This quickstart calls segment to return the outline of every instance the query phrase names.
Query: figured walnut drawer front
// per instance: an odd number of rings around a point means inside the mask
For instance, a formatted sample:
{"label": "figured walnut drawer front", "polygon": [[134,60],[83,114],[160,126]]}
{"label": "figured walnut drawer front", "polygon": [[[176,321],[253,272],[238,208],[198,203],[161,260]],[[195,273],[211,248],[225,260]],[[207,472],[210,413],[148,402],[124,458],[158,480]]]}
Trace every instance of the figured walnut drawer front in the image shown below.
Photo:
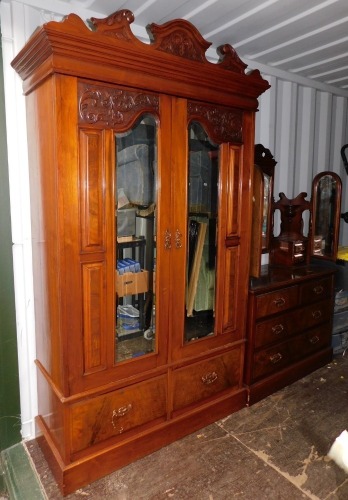
{"label": "figured walnut drawer front", "polygon": [[262,294],[256,297],[256,317],[258,318],[285,311],[297,305],[298,301],[298,286],[292,286],[283,289],[268,293]]}
{"label": "figured walnut drawer front", "polygon": [[332,305],[330,300],[327,299],[302,308],[277,316],[265,321],[262,321],[256,324],[255,344],[255,348],[259,348],[270,344],[284,340],[305,330],[330,320],[332,311]]}
{"label": "figured walnut drawer front", "polygon": [[272,347],[259,351],[254,354],[253,373],[253,379],[254,381],[262,377],[273,373],[280,370],[285,367],[289,365],[292,361],[292,353],[291,349],[293,340],[288,340]]}
{"label": "figured walnut drawer front", "polygon": [[113,436],[117,436],[131,429],[166,415],[166,376],[158,378],[106,394],[75,405],[71,409],[71,439],[72,453],[79,451]]}
{"label": "figured walnut drawer front", "polygon": [[303,304],[311,303],[324,298],[330,297],[332,294],[332,277],[328,276],[321,279],[314,280],[307,283],[302,284],[300,290],[300,303]]}
{"label": "figured walnut drawer front", "polygon": [[174,396],[173,409],[177,410],[199,401],[215,395],[228,388],[238,387],[240,383],[240,365],[242,352],[240,346],[232,351],[221,356],[175,370],[173,373],[173,392]]}

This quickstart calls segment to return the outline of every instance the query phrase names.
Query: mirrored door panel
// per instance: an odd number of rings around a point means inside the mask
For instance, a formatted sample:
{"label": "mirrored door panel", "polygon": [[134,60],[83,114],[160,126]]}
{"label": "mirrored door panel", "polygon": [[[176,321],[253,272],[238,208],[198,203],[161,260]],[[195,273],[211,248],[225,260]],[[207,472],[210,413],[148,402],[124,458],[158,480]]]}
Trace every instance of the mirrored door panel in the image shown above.
{"label": "mirrored door panel", "polygon": [[123,361],[148,355],[156,351],[156,241],[157,177],[157,126],[154,116],[145,115],[128,132],[116,134],[116,205],[115,209],[117,242],[116,247],[116,271],[115,275],[116,305],[116,362]]}
{"label": "mirrored door panel", "polygon": [[203,127],[197,122],[192,122],[189,127],[188,134],[189,139],[188,164],[188,201],[187,226],[188,240],[186,262],[186,310],[184,334],[184,342],[191,342],[214,334],[215,314],[215,297],[217,245],[216,246],[218,215],[217,205],[218,191],[218,168],[219,162],[218,147],[211,142]]}

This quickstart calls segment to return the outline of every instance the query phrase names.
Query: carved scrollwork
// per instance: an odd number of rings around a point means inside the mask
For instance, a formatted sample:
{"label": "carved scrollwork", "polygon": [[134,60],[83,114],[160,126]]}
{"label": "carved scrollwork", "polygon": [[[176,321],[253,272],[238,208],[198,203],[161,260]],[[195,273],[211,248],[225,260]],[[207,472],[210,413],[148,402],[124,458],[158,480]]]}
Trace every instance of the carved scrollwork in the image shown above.
{"label": "carved scrollwork", "polygon": [[241,143],[243,139],[242,136],[242,120],[243,114],[241,110],[235,109],[228,109],[216,106],[194,102],[188,102],[188,115],[190,120],[198,120],[203,124],[210,138],[216,143],[229,142],[234,142]]}
{"label": "carved scrollwork", "polygon": [[124,128],[129,126],[136,118],[141,113],[147,112],[158,113],[159,109],[159,99],[157,95],[148,94],[140,91],[133,91],[117,88],[110,88],[92,85],[79,84],[79,119],[80,123],[98,124],[110,128],[114,128],[119,127]]}
{"label": "carved scrollwork", "polygon": [[112,14],[106,18],[101,19],[95,18],[91,18],[91,22],[95,28],[97,32],[111,37],[128,41],[135,41],[136,39],[132,32],[130,28],[130,24],[134,21],[134,17],[133,13],[129,10],[124,9],[116,12]]}
{"label": "carved scrollwork", "polygon": [[174,20],[161,25],[154,24],[149,25],[148,30],[153,43],[154,48],[168,53],[192,60],[203,62],[206,62],[205,52],[211,44],[204,39],[199,32],[192,24],[185,20]]}
{"label": "carved scrollwork", "polygon": [[217,52],[220,57],[219,65],[225,69],[227,69],[237,73],[244,74],[245,70],[247,66],[239,57],[237,53],[233,47],[228,44],[218,47]]}

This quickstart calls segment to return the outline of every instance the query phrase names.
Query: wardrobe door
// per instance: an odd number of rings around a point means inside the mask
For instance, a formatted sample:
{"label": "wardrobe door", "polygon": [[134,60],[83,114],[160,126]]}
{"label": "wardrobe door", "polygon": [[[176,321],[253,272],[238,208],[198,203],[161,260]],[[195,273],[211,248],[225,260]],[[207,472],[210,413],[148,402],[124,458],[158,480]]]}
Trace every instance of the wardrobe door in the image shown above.
{"label": "wardrobe door", "polygon": [[[229,110],[211,105],[175,100],[176,119],[173,128],[173,183],[176,195],[173,201],[173,231],[174,239],[172,280],[173,284],[173,303],[171,321],[174,343],[174,358],[196,355],[241,339],[245,316],[244,310],[240,310],[237,317],[237,289],[248,270],[240,266],[240,257],[249,240],[241,237],[241,218],[248,172],[243,167],[243,149],[241,144],[231,142],[241,141],[242,113],[238,110]],[[226,132],[226,124],[232,128]]]}
{"label": "wardrobe door", "polygon": [[116,259],[115,286],[116,307],[115,314],[115,367],[130,366],[136,372],[163,364],[167,358],[167,332],[169,300],[168,291],[169,278],[168,274],[170,254],[169,223],[170,209],[170,174],[169,170],[170,140],[169,136],[171,107],[169,98],[159,98],[159,112],[138,112],[130,127],[124,130],[120,127],[116,127],[115,136],[116,163],[115,172]]}

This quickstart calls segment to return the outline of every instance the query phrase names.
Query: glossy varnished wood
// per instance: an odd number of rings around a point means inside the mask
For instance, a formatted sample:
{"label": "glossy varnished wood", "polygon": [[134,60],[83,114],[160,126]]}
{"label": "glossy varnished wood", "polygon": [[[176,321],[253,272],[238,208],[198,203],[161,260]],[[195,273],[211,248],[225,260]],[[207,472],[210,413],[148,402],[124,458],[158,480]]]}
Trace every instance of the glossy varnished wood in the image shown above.
{"label": "glossy varnished wood", "polygon": [[333,271],[329,268],[310,266],[299,266],[295,268],[269,268],[265,266],[260,278],[251,280],[249,299],[248,335],[245,371],[245,381],[249,390],[249,405],[255,402],[328,362],[332,357],[331,338],[333,310]]}
{"label": "glossy varnished wood", "polygon": [[[146,45],[135,38],[130,28],[134,16],[128,11],[121,11],[103,20],[93,19],[94,31],[73,13],[60,23],[50,22],[38,29],[12,63],[22,78],[27,101],[33,222],[33,252],[35,277],[39,414],[37,421],[44,438],[43,447],[64,494],[246,405],[247,392],[243,384],[243,372],[246,329],[252,200],[251,189],[254,146],[254,119],[258,96],[270,86],[257,71],[246,73],[245,66],[231,46],[220,47],[220,62],[214,65],[206,59],[205,52],[209,44],[188,21],[176,20],[161,26],[151,25],[152,42]],[[158,184],[156,250],[156,344],[153,352],[119,363],[115,363],[115,273],[116,251],[115,210],[115,136],[128,130],[145,114],[150,114],[157,125]],[[214,334],[194,342],[184,342],[188,193],[188,125],[197,120],[214,143],[219,144],[218,220],[215,320]]]}

